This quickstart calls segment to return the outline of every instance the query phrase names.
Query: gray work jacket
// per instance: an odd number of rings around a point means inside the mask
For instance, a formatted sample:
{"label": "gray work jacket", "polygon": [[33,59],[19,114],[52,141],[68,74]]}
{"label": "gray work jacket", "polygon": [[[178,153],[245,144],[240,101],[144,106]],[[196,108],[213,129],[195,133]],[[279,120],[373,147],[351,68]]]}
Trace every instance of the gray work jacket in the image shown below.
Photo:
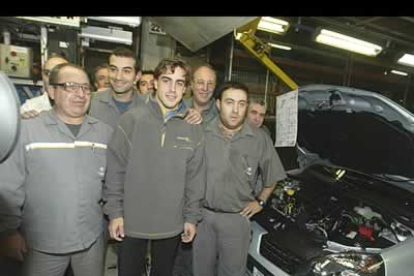
{"label": "gray work jacket", "polygon": [[[217,117],[219,113],[216,106],[214,99],[212,97],[209,102],[209,107],[205,110],[201,112],[201,115],[203,119],[203,121],[202,123],[204,126],[205,127],[210,123]],[[193,97],[186,99],[183,100],[185,105],[189,108],[194,108]]]}
{"label": "gray work jacket", "polygon": [[201,125],[190,125],[184,121],[185,109],[180,116],[172,117],[165,121],[157,101],[148,95],[145,105],[131,110],[121,116],[118,126],[108,147],[108,170],[105,182],[105,196],[107,200],[103,211],[112,219],[123,216],[126,236],[147,239],[160,239],[173,237],[183,231],[184,222],[189,222],[195,224],[201,219],[201,210],[202,200],[205,195],[205,184],[206,178],[204,148],[204,137]]}
{"label": "gray work jacket", "polygon": [[269,187],[286,177],[283,166],[275,150],[270,138],[263,130],[251,125],[245,121],[241,130],[235,133],[230,142],[225,138],[219,127],[220,119],[216,118],[213,122],[208,125],[205,131],[207,168],[207,181],[205,207],[221,212],[237,213],[244,209],[249,201],[255,200],[255,195],[254,190],[259,171],[261,173],[265,187]]}
{"label": "gray work jacket", "polygon": [[[89,111],[89,115],[96,118],[105,123],[110,125],[114,130],[118,122],[119,118],[122,114],[118,109],[114,101],[112,93],[112,88],[108,89],[108,90],[96,93],[95,92],[91,101],[91,105]],[[144,102],[144,97],[133,90],[133,96],[132,103],[129,105],[127,110],[136,107]]]}
{"label": "gray work jacket", "polygon": [[22,121],[20,136],[15,149],[9,159],[0,165],[0,232],[11,232],[19,229],[23,234],[29,247],[42,252],[61,254],[87,249],[99,236],[103,230],[103,214],[100,202],[102,195],[102,183],[106,169],[106,146],[112,134],[112,128],[96,119],[86,115],[76,138],[65,124],[56,116],[54,110],[49,110],[41,113],[38,117]]}

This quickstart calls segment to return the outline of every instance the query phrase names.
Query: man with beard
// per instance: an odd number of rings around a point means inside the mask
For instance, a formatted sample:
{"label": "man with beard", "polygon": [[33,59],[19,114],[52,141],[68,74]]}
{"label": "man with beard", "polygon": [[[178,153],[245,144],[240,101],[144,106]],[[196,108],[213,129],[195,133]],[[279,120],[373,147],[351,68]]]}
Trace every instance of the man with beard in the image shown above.
{"label": "man with beard", "polygon": [[[219,116],[205,128],[206,142],[207,176],[206,197],[204,202],[203,219],[198,227],[198,233],[193,243],[193,271],[195,276],[209,276],[213,275],[224,276],[239,276],[245,273],[251,228],[250,219],[253,215],[261,211],[277,182],[286,177],[283,167],[268,135],[260,129],[244,121],[248,105],[248,89],[244,84],[233,82],[227,82],[219,89],[216,104],[219,111]],[[255,199],[253,192],[259,170],[263,174],[264,187],[259,196]]]}

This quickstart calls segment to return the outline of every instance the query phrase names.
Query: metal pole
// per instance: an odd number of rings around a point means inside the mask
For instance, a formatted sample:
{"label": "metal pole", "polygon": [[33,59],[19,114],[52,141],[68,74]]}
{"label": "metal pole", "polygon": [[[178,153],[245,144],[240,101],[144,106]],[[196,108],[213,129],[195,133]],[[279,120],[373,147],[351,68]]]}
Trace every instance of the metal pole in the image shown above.
{"label": "metal pole", "polygon": [[232,34],[230,37],[230,47],[229,64],[229,68],[228,72],[227,81],[231,81],[232,77],[232,68],[233,62],[234,46],[234,39]]}
{"label": "metal pole", "polygon": [[266,105],[267,108],[267,99],[268,91],[269,75],[269,70],[267,69],[266,77],[265,90],[265,94],[264,101]]}
{"label": "metal pole", "polygon": [[48,51],[47,47],[48,37],[48,32],[46,27],[42,26],[41,29],[41,35],[40,39],[41,45],[40,44],[41,54],[41,60],[42,68],[46,62],[48,58]]}

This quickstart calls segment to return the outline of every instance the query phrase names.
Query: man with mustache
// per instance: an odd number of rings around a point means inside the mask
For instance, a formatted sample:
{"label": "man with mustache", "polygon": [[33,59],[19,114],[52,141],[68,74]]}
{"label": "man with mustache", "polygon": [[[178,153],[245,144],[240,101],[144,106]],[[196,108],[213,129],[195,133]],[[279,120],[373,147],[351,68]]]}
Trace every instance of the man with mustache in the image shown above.
{"label": "man with mustache", "polygon": [[87,73],[80,67],[73,64],[60,64],[55,67],[50,74],[48,93],[55,104],[51,110],[40,113],[37,117],[22,121],[20,136],[14,151],[7,161],[0,165],[0,219],[0,242],[10,256],[24,262],[24,276],[61,276],[70,264],[76,276],[102,276],[103,270],[105,238],[103,234],[104,226],[103,214],[101,205],[102,185],[106,169],[106,145],[112,135],[111,127],[85,114],[90,102],[91,88]]}

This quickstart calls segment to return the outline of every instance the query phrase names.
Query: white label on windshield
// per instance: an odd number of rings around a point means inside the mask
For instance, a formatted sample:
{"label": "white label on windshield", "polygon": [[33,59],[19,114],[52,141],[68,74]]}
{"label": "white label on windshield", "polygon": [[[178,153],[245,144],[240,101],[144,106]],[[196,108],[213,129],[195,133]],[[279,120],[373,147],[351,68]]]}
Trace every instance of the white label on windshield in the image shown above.
{"label": "white label on windshield", "polygon": [[277,97],[276,104],[276,136],[275,147],[294,147],[296,143],[297,135],[298,109],[298,90],[295,90],[284,94]]}

